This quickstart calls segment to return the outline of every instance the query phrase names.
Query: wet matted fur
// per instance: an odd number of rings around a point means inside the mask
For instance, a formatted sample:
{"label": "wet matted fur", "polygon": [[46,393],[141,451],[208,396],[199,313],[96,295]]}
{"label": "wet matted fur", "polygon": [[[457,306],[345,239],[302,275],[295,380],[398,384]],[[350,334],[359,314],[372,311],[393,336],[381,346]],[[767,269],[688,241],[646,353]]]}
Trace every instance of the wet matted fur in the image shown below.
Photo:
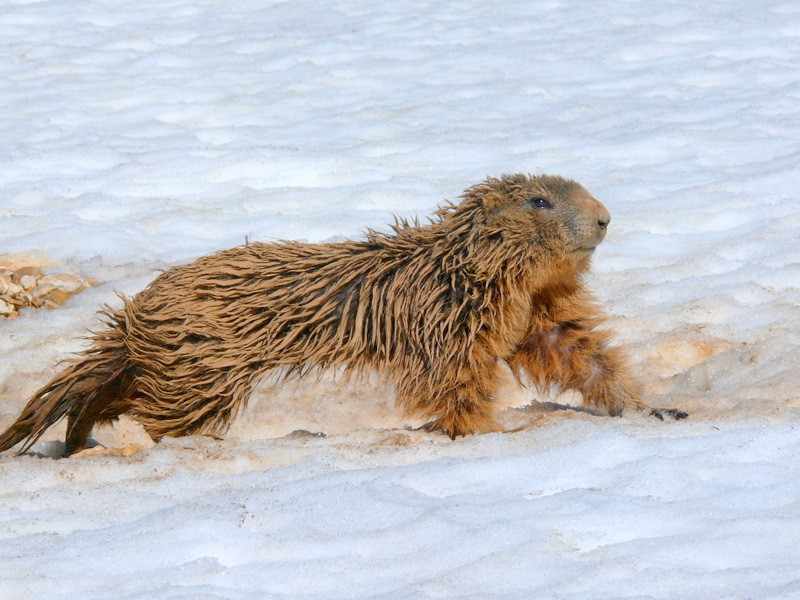
{"label": "wet matted fur", "polygon": [[15,423],[0,438],[0,452],[24,441],[21,452],[29,448],[47,428],[67,416],[66,454],[83,449],[94,425],[126,413],[139,421],[153,438],[201,433],[220,435],[246,403],[254,384],[272,369],[281,369],[285,377],[300,376],[311,369],[337,367],[353,373],[378,372],[396,387],[398,404],[410,414],[431,420],[427,427],[452,436],[499,431],[493,399],[504,360],[516,374],[525,371],[539,385],[581,391],[585,405],[617,415],[625,408],[643,409],[620,350],[609,345],[610,332],[597,328],[604,318],[582,280],[594,249],[604,237],[610,218],[606,209],[576,182],[557,177],[516,175],[491,178],[468,189],[459,202],[439,209],[429,224],[398,222],[388,234],[369,231],[365,240],[323,244],[289,242],[248,244],[211,255],[165,272],[118,310],[105,310],[105,329],[93,335],[91,347],[33,396]]}

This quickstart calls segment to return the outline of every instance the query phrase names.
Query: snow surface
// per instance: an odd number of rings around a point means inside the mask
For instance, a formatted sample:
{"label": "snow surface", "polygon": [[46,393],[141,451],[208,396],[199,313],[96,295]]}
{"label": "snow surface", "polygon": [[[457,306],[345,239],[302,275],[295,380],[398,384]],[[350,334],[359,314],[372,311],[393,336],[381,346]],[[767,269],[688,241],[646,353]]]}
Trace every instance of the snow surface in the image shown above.
{"label": "snow surface", "polygon": [[[421,216],[486,176],[516,171],[558,173],[578,180],[607,205],[613,216],[608,241],[597,251],[593,284],[655,405],[680,407],[692,413],[688,421],[667,424],[632,414],[615,419],[525,402],[541,398],[521,389],[505,390],[504,423],[521,431],[457,439],[408,430],[381,381],[349,385],[331,378],[281,387],[263,385],[224,441],[196,437],[165,441],[135,456],[56,459],[64,429],[54,429],[27,457],[0,456],[0,599],[517,599],[787,599],[800,597],[800,200],[800,4],[791,0],[568,2],[557,0],[470,2],[123,0],[6,0],[0,7],[0,253],[24,253],[63,261],[61,268],[101,282],[57,311],[31,311],[0,326],[0,425],[11,423],[31,393],[52,375],[57,361],[76,351],[99,306],[142,289],[158,270],[249,239],[325,240],[386,226],[392,215]],[[113,445],[143,440],[136,424],[123,420],[117,428],[97,431],[95,439]],[[300,429],[328,436],[286,435]]]}

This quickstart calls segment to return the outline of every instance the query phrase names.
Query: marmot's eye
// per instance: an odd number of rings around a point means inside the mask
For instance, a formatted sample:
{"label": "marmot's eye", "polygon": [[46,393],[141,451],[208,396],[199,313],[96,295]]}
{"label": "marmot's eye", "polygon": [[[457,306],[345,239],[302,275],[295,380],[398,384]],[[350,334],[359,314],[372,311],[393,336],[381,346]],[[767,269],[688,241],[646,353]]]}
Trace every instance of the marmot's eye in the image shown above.
{"label": "marmot's eye", "polygon": [[543,209],[548,208],[552,208],[551,202],[546,198],[540,196],[536,196],[528,199],[529,204],[534,207]]}

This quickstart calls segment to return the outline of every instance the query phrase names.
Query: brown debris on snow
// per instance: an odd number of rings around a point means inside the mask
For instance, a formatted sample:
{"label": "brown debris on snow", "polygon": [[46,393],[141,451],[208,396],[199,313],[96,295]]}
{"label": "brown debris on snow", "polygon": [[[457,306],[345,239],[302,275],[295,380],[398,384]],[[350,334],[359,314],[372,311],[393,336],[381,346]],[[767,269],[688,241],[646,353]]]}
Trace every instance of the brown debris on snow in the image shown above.
{"label": "brown debris on snow", "polygon": [[55,273],[45,274],[44,269],[57,263],[31,257],[31,260],[25,260],[19,255],[0,256],[0,317],[9,320],[19,316],[21,310],[28,307],[53,309],[61,307],[69,298],[92,286],[95,282],[70,273]]}

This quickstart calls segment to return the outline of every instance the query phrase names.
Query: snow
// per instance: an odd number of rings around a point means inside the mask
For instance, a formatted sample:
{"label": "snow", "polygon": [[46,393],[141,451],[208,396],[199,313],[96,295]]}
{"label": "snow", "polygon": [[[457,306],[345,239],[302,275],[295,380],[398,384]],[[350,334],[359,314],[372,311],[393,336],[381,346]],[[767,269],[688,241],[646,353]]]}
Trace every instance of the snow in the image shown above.
{"label": "snow", "polygon": [[[484,176],[518,171],[560,174],[581,181],[613,214],[608,239],[597,251],[592,282],[654,405],[686,409],[690,420],[666,424],[634,414],[615,419],[528,402],[533,398],[563,405],[574,398],[545,398],[508,386],[502,420],[521,431],[457,439],[409,430],[381,381],[348,384],[331,377],[280,387],[264,384],[224,441],[198,437],[166,440],[135,456],[57,459],[64,427],[51,431],[29,456],[0,456],[0,600],[337,598],[786,599],[800,597],[800,394],[797,389],[800,360],[800,83],[800,4],[786,0],[603,2],[520,1],[462,2],[131,0],[8,0],[0,5],[0,250],[61,261],[59,268],[100,282],[56,311],[31,311],[0,325],[0,425],[6,426],[62,359],[78,350],[99,306],[143,288],[159,270],[250,239],[325,240],[359,236],[368,227],[384,229],[393,216],[423,216]],[[135,423],[124,421],[93,436],[112,445],[143,441]],[[300,429],[328,436],[288,434]]]}

